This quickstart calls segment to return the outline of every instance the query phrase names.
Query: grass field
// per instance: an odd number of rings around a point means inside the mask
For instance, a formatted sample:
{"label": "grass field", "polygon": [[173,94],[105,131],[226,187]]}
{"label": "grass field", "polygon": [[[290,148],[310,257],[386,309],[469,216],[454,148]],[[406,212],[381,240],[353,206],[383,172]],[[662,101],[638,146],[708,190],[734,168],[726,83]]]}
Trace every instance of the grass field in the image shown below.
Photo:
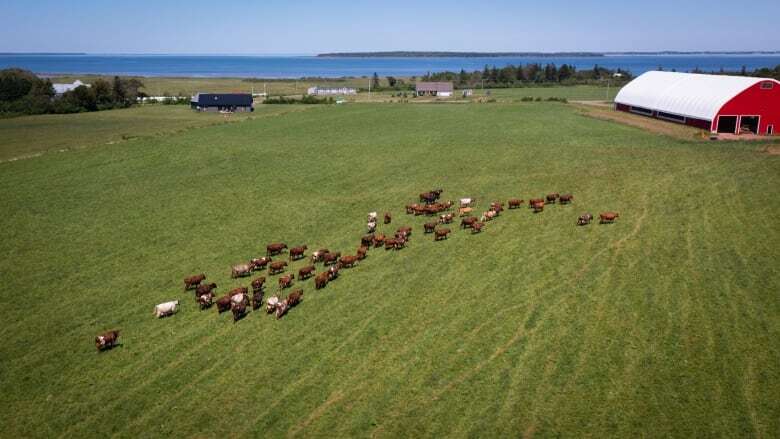
{"label": "grass field", "polygon": [[[0,431],[4,437],[209,437],[213,436],[540,437],[775,437],[780,429],[780,227],[780,156],[765,155],[755,143],[684,141],[581,115],[572,106],[552,103],[494,105],[377,105],[313,106],[301,111],[138,138],[132,141],[1,163],[0,276],[5,291],[0,298]],[[409,247],[396,253],[372,249],[367,259],[323,290],[314,291],[312,279],[296,284],[305,290],[304,301],[279,322],[257,311],[234,325],[228,315],[197,311],[192,295],[181,292],[183,276],[204,271],[222,292],[250,281],[229,280],[229,266],[261,254],[272,240],[355,253],[368,211],[393,212],[392,230],[405,223],[416,228]],[[482,209],[493,199],[540,196],[551,191],[573,192],[573,206],[550,206],[537,216],[524,209],[505,212],[477,236],[456,229],[448,241],[434,243],[420,232],[425,219],[405,216],[402,208],[421,191],[441,186],[446,199],[474,196]],[[574,226],[580,212],[620,211],[621,217],[614,225]],[[122,346],[97,355],[93,342],[97,332],[120,327]],[[183,301],[179,315],[158,321],[151,316],[154,304],[175,299]]]}

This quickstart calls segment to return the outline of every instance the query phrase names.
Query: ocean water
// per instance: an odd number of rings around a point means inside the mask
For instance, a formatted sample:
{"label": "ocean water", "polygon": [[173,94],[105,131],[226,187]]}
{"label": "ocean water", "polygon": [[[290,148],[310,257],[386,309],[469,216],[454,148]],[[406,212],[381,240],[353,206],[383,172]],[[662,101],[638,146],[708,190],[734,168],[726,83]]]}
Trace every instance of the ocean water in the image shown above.
{"label": "ocean water", "polygon": [[666,70],[689,71],[697,68],[706,71],[738,71],[744,66],[750,71],[758,68],[780,66],[780,55],[609,55],[601,57],[497,57],[475,58],[460,57],[374,58],[327,58],[311,56],[233,56],[211,55],[93,55],[29,54],[0,54],[0,68],[19,67],[41,74],[98,74],[181,77],[250,77],[277,78],[367,76],[375,72],[382,76],[419,76],[428,72],[468,70],[481,70],[485,65],[501,67],[509,64],[548,63],[573,65],[578,69],[592,69],[596,64],[611,69],[622,68],[636,75],[661,67]]}

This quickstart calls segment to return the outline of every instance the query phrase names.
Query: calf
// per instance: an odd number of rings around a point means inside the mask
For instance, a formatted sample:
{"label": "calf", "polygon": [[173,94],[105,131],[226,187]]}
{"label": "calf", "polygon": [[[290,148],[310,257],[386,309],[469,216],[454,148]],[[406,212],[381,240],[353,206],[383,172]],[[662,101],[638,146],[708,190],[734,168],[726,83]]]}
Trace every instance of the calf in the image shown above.
{"label": "calf", "polygon": [[172,301],[159,304],[154,307],[154,313],[155,317],[159,318],[168,316],[172,315],[176,313],[178,309],[179,302],[178,300]]}
{"label": "calf", "polygon": [[356,254],[358,259],[361,260],[365,259],[367,257],[368,247],[364,246],[360,246],[362,247],[359,247]]}
{"label": "calf", "polygon": [[287,262],[285,261],[279,261],[275,262],[272,262],[269,266],[269,274],[274,275],[274,274],[278,274],[284,272],[286,265],[287,267]]}
{"label": "calf", "polygon": [[523,200],[521,199],[512,199],[508,200],[508,208],[510,209],[519,208],[523,202]]}
{"label": "calf", "polygon": [[269,262],[272,262],[272,258],[268,257],[262,257],[260,258],[254,258],[250,260],[250,264],[252,265],[252,270],[255,271],[261,270],[265,269]]}
{"label": "calf", "polygon": [[289,275],[282,276],[278,279],[279,287],[280,290],[291,287],[293,283],[294,278],[294,274],[287,274]]}
{"label": "calf", "polygon": [[217,288],[217,284],[215,283],[210,283],[212,284],[200,285],[198,286],[196,290],[195,295],[196,298],[201,296],[212,292]]}
{"label": "calf", "polygon": [[460,226],[462,228],[460,229],[471,228],[473,224],[477,222],[478,219],[475,217],[469,217],[462,219]]}
{"label": "calf", "polygon": [[303,280],[307,279],[313,275],[315,271],[315,266],[311,265],[310,266],[304,267],[298,270],[298,280]]}
{"label": "calf", "polygon": [[259,309],[262,305],[263,298],[264,296],[262,291],[257,291],[253,293],[252,298],[252,309],[255,310]]}
{"label": "calf", "polygon": [[95,337],[95,342],[96,348],[98,352],[109,349],[113,348],[117,343],[120,334],[120,330],[111,330],[103,333]]}
{"label": "calf", "polygon": [[277,255],[283,252],[283,250],[288,248],[286,244],[284,243],[272,243],[267,246],[267,255],[270,256]]}
{"label": "calf", "polygon": [[435,236],[434,240],[437,241],[444,239],[447,239],[449,234],[452,231],[448,228],[441,228],[437,230],[435,230]]}
{"label": "calf", "polygon": [[374,247],[381,247],[384,243],[385,239],[385,235],[383,234],[379,234],[374,237],[373,244]]}
{"label": "calf", "polygon": [[560,195],[559,200],[561,204],[567,204],[571,203],[573,199],[573,195],[571,194],[563,194],[565,195]]}
{"label": "calf", "polygon": [[233,315],[233,319],[234,323],[243,318],[246,314],[247,305],[243,303],[233,303],[231,306],[231,310]]}
{"label": "calf", "polygon": [[315,289],[320,290],[318,289],[324,288],[327,284],[329,280],[329,273],[330,272],[326,271],[319,274],[315,277]]}
{"label": "calf", "polygon": [[428,234],[429,233],[433,233],[438,223],[434,222],[424,223],[424,233]]}
{"label": "calf", "polygon": [[325,254],[329,253],[329,250],[325,248],[313,252],[311,259],[312,263],[316,263],[322,261]]}
{"label": "calf", "polygon": [[186,291],[194,287],[197,288],[202,281],[206,279],[206,274],[199,274],[197,275],[189,276],[184,279],[184,290]]}
{"label": "calf", "polygon": [[451,214],[446,214],[440,215],[439,219],[439,223],[444,224],[449,224],[453,222],[454,216],[454,215],[450,213]]}
{"label": "calf", "polygon": [[307,250],[307,246],[305,245],[301,245],[303,246],[295,247],[291,248],[289,252],[290,256],[290,260],[297,260],[305,257],[305,251]]}
{"label": "calf", "polygon": [[340,258],[339,262],[340,262],[342,267],[346,268],[350,268],[354,267],[357,263],[358,261],[358,257],[356,256],[351,256],[347,255],[349,256],[344,256]]}
{"label": "calf", "polygon": [[255,279],[251,282],[251,286],[254,294],[254,292],[262,291],[264,286],[264,283],[266,279],[264,276],[262,276]]}
{"label": "calf", "polygon": [[197,303],[199,304],[200,308],[201,311],[211,307],[213,303],[214,294],[211,292],[209,292],[205,294],[197,297]]}
{"label": "calf", "polygon": [[374,241],[375,236],[372,232],[371,234],[364,235],[361,239],[361,246],[363,246],[367,247],[372,245]]}
{"label": "calf", "polygon": [[619,217],[619,213],[613,212],[602,212],[604,213],[600,213],[600,222],[601,224],[606,223],[612,223]]}
{"label": "calf", "polygon": [[253,264],[241,264],[232,266],[231,274],[231,278],[235,278],[248,276],[252,273],[254,266]]}
{"label": "calf", "polygon": [[585,214],[580,215],[577,221],[577,225],[586,225],[590,224],[593,218],[593,215],[589,213],[585,213]]}
{"label": "calf", "polygon": [[389,212],[385,212],[384,217],[384,223],[385,225],[390,224],[392,220],[391,215]]}
{"label": "calf", "polygon": [[328,266],[337,263],[339,258],[341,257],[341,252],[335,252],[333,253],[327,253],[324,257],[324,265]]}
{"label": "calf", "polygon": [[472,225],[472,234],[476,233],[480,233],[485,225],[485,223],[481,222],[477,222]]}
{"label": "calf", "polygon": [[546,202],[549,204],[555,204],[557,199],[559,198],[559,194],[557,193],[551,193],[546,196]]}
{"label": "calf", "polygon": [[229,310],[231,306],[232,300],[231,302],[231,297],[230,295],[226,295],[219,298],[216,303],[217,307],[217,312],[221,314],[222,313]]}

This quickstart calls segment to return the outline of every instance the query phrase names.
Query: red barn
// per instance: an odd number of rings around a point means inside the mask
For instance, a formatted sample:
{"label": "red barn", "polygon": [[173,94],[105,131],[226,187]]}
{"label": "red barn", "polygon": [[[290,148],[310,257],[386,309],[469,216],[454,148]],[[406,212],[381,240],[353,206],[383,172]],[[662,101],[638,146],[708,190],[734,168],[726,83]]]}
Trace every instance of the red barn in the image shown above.
{"label": "red barn", "polygon": [[641,75],[622,88],[615,99],[615,109],[697,127],[719,133],[775,135],[780,127],[780,83],[775,79],[734,76],[680,73],[674,72],[652,71]]}

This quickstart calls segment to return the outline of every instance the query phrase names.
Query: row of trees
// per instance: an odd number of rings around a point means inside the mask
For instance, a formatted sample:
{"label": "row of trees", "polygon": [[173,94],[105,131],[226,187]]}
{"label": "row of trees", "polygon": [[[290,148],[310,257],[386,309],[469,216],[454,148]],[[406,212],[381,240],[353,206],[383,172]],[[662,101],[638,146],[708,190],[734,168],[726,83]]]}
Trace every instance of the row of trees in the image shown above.
{"label": "row of trees", "polygon": [[13,68],[0,71],[0,115],[44,114],[49,113],[70,113],[105,110],[115,108],[124,108],[136,103],[138,97],[143,94],[138,90],[143,87],[143,83],[135,78],[125,79],[115,76],[112,81],[97,79],[89,86],[82,85],[57,97],[49,79],[42,79],[29,71]]}
{"label": "row of trees", "polygon": [[459,88],[471,88],[484,85],[486,87],[504,87],[523,86],[530,83],[537,84],[575,84],[592,83],[614,78],[621,82],[630,80],[633,76],[628,72],[620,69],[612,70],[596,65],[591,69],[579,70],[573,65],[564,64],[559,67],[551,63],[543,65],[536,63],[531,63],[524,65],[509,65],[499,68],[495,66],[490,67],[486,65],[483,70],[453,72],[449,71],[434,73],[429,73],[420,78],[424,81],[452,81]]}

